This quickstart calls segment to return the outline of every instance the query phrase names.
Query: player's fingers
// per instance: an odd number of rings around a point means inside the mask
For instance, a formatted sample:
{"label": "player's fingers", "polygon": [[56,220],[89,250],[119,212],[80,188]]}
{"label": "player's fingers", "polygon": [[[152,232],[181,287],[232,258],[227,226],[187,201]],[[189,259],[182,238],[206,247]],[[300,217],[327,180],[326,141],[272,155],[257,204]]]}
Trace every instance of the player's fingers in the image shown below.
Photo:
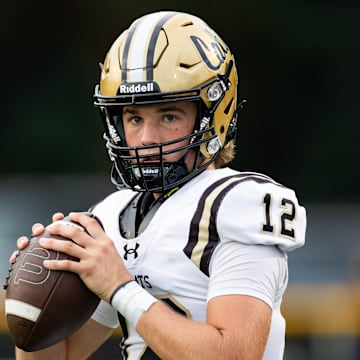
{"label": "player's fingers", "polygon": [[43,264],[47,269],[52,270],[69,271],[74,272],[79,274],[80,272],[79,266],[79,262],[74,261],[70,260],[44,260]]}
{"label": "player's fingers", "polygon": [[11,255],[9,259],[10,264],[13,264],[14,263],[16,259],[19,254],[19,250],[15,250]]}
{"label": "player's fingers", "polygon": [[27,247],[29,243],[29,238],[25,236],[22,236],[17,239],[17,245],[18,249],[22,250],[23,249]]}
{"label": "player's fingers", "polygon": [[64,214],[60,212],[56,212],[58,213],[54,213],[52,217],[52,221],[54,222],[60,220],[64,218]]}
{"label": "player's fingers", "polygon": [[29,239],[25,236],[22,236],[17,239],[17,244],[18,250],[13,251],[9,259],[9,261],[11,264],[15,262],[16,258],[19,254],[19,250],[21,250],[27,247],[29,243]]}
{"label": "player's fingers", "polygon": [[40,223],[35,223],[32,227],[32,233],[34,236],[38,236],[38,235],[42,234],[45,229],[44,225]]}
{"label": "player's fingers", "polygon": [[[72,241],[66,240],[62,240],[46,237],[41,237],[39,240],[39,244],[44,248],[67,254],[73,257],[80,259],[83,257],[84,253],[84,249],[80,246]],[[62,261],[64,260],[60,260],[58,261]]]}
{"label": "player's fingers", "polygon": [[85,228],[88,233],[93,237],[95,238],[103,233],[103,228],[101,224],[97,218],[93,215],[89,213],[71,213],[69,218],[73,221],[78,223]]}
{"label": "player's fingers", "polygon": [[88,236],[85,230],[82,226],[73,222],[64,220],[59,220],[47,226],[47,231],[52,235],[59,235],[69,239],[71,239],[79,245],[85,248],[86,240]]}

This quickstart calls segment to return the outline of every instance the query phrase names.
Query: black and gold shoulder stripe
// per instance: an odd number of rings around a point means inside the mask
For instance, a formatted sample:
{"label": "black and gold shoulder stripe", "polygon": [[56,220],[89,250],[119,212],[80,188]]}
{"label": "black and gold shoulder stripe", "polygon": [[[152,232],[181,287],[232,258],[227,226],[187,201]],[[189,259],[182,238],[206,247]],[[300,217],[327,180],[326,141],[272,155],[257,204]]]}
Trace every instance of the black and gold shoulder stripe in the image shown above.
{"label": "black and gold shoulder stripe", "polygon": [[183,251],[200,270],[209,277],[209,266],[212,254],[220,241],[216,226],[216,216],[221,203],[224,197],[233,187],[242,182],[252,180],[258,182],[274,182],[272,179],[261,174],[247,172],[236,175],[223,178],[214,183],[206,189],[200,199],[194,215],[191,221],[188,242]]}

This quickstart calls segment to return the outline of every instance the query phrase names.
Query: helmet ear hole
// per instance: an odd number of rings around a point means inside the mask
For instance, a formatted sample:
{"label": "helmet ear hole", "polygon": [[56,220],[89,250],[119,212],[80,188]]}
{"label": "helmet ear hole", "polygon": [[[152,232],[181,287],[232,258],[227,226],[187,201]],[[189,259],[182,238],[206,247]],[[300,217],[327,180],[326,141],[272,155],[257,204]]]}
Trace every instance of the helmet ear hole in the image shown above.
{"label": "helmet ear hole", "polygon": [[223,124],[220,128],[220,133],[222,133],[223,134],[225,130],[225,126],[224,128]]}

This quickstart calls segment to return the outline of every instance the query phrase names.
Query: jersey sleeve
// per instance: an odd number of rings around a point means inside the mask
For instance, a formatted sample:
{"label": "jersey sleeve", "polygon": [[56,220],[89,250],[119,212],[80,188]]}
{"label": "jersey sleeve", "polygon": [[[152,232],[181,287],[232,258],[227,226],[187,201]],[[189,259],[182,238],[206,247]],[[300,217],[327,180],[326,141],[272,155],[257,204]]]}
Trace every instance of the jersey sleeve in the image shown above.
{"label": "jersey sleeve", "polygon": [[265,302],[275,311],[281,302],[281,298],[286,288],[288,279],[287,255],[274,246],[252,245],[242,244],[238,242],[227,242],[219,245],[216,249],[210,265],[210,279],[208,295],[208,300],[218,296],[227,295],[246,295],[255,297]]}
{"label": "jersey sleeve", "polygon": [[271,181],[261,182],[250,180],[242,183],[234,187],[224,198],[217,214],[217,230],[222,241],[236,241],[247,244],[276,245],[283,251],[287,252],[302,246],[305,241],[306,217],[305,209],[299,203],[294,191]]}
{"label": "jersey sleeve", "polygon": [[115,329],[119,326],[119,322],[117,314],[117,312],[111,305],[106,302],[102,300],[101,300],[97,308],[91,317],[93,320],[99,323],[104,326]]}

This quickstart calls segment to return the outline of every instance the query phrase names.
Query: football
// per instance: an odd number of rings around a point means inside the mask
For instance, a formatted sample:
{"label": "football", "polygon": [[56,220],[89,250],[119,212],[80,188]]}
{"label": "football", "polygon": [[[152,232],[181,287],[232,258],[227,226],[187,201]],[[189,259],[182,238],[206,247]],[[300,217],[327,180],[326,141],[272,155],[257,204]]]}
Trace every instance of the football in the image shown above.
{"label": "football", "polygon": [[[66,259],[77,260],[65,254],[45,249],[39,245],[39,237],[32,237],[28,246],[24,250],[20,250],[16,260],[12,265],[4,287],[6,291],[5,300],[5,312],[9,330],[14,342],[17,347],[30,352],[45,348],[58,342],[75,331],[89,319],[99,303],[100,299],[87,288],[77,274],[66,271],[51,271],[42,266],[44,259]],[[61,221],[70,226],[80,226],[66,217]],[[56,238],[65,241],[72,241],[64,237],[51,235],[52,238]],[[40,237],[51,237],[46,231]]]}

